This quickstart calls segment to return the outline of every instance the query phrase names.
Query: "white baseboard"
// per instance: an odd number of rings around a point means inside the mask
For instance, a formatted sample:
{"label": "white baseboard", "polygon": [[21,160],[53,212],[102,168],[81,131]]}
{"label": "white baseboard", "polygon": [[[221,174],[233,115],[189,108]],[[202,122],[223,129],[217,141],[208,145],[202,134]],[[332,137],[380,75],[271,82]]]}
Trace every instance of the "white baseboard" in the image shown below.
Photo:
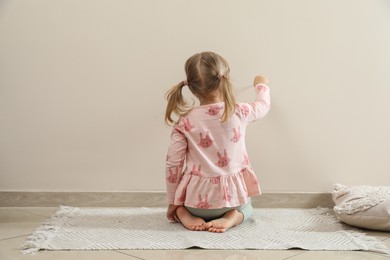
{"label": "white baseboard", "polygon": [[[0,207],[55,207],[62,205],[81,207],[162,207],[166,206],[165,193],[161,192],[8,192],[0,192]],[[252,198],[252,204],[254,207],[271,208],[312,208],[320,206],[323,207],[333,207],[334,204],[330,193],[269,193],[265,192],[261,196]]]}

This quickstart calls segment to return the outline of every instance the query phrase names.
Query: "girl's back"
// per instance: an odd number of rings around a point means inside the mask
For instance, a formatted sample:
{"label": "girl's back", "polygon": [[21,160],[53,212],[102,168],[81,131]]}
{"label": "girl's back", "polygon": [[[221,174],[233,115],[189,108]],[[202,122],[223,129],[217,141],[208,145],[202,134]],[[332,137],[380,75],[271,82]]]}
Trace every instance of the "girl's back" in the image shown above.
{"label": "girl's back", "polygon": [[[250,165],[245,143],[246,128],[248,124],[264,116],[270,108],[270,97],[266,79],[262,77],[255,77],[256,100],[252,103],[236,103],[229,77],[230,69],[226,60],[217,54],[210,52],[204,52],[192,56],[185,64],[185,70],[187,79],[171,88],[167,94],[168,103],[165,117],[167,124],[174,124],[166,162],[167,197],[168,203],[167,218],[173,222],[178,218],[186,228],[193,230],[208,230],[214,232],[221,232],[246,220],[251,214],[250,196],[260,195],[260,189],[257,178]],[[191,108],[187,106],[181,91],[187,85],[190,90],[200,101],[200,106]],[[172,118],[172,114],[178,115],[179,119],[176,123]]]}

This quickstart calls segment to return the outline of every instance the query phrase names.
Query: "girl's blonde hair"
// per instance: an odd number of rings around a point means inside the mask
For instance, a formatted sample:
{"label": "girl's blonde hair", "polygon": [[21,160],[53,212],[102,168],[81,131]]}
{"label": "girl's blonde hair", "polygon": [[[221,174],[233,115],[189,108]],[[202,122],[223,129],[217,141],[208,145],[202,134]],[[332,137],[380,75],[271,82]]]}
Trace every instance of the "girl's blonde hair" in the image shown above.
{"label": "girl's blonde hair", "polygon": [[174,86],[165,94],[168,102],[165,115],[165,120],[167,124],[174,124],[175,122],[172,118],[172,113],[181,116],[188,112],[191,108],[185,100],[182,94],[182,90],[185,85],[187,85],[192,93],[200,100],[205,100],[209,97],[210,93],[214,93],[219,92],[225,104],[224,112],[221,118],[224,123],[231,115],[234,111],[236,103],[231,82],[229,78],[230,70],[228,62],[221,56],[212,52],[203,52],[194,55],[187,60],[185,64],[185,72],[188,79]]}

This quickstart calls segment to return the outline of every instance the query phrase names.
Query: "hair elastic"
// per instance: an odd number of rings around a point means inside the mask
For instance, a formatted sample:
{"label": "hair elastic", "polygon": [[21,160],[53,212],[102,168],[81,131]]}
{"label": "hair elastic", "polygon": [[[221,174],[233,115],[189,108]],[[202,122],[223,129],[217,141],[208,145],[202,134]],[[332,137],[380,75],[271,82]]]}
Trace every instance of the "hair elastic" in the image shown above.
{"label": "hair elastic", "polygon": [[187,80],[184,80],[183,82],[184,86],[188,86],[189,85]]}
{"label": "hair elastic", "polygon": [[220,80],[221,78],[225,78],[228,79],[229,77],[229,76],[221,74],[220,74],[216,77]]}

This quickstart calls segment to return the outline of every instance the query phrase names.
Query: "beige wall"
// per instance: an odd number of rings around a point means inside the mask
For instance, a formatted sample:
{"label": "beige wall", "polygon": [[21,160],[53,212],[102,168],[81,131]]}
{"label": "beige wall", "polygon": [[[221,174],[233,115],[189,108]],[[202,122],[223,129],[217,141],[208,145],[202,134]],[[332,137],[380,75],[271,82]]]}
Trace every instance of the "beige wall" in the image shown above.
{"label": "beige wall", "polygon": [[234,81],[239,101],[252,101],[253,91],[242,87],[251,84],[253,76],[259,73],[267,75],[271,81],[273,105],[267,118],[251,126],[248,131],[247,141],[251,159],[264,191],[330,192],[334,182],[353,184],[390,185],[390,2],[385,0],[314,0],[275,1],[177,0],[172,1],[116,0],[38,0],[32,1],[0,1],[0,191],[165,191],[164,164],[170,132],[163,122],[164,93],[172,85],[184,79],[183,64],[188,57],[196,52],[210,50],[220,53],[230,61]]}

